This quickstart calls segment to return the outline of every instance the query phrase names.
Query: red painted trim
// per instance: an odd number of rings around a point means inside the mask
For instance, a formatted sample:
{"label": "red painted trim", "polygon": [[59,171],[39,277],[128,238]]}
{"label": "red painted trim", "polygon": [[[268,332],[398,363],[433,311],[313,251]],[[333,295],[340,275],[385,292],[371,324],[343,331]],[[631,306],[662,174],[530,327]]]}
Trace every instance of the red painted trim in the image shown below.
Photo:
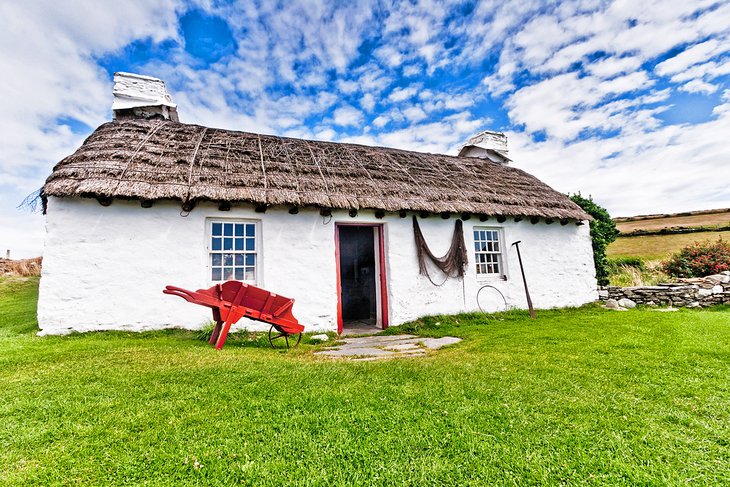
{"label": "red painted trim", "polygon": [[345,226],[378,227],[379,262],[380,270],[381,320],[383,330],[389,327],[388,307],[387,282],[387,272],[385,262],[384,225],[376,223],[346,223],[335,223],[335,247],[336,269],[337,297],[337,316],[338,334],[341,334],[343,330],[342,307],[342,294],[340,268],[340,243],[339,226]]}
{"label": "red painted trim", "polygon": [[371,227],[382,227],[383,225],[384,224],[376,223],[360,223],[354,222],[356,223],[344,222],[338,222],[337,221],[336,226],[350,226]]}
{"label": "red painted trim", "polygon": [[337,298],[337,320],[338,334],[342,334],[343,330],[342,307],[342,290],[341,285],[340,262],[340,247],[339,224],[335,223],[335,248],[336,270]]}
{"label": "red painted trim", "polygon": [[379,243],[380,270],[381,310],[382,328],[387,329],[389,325],[388,306],[387,282],[386,275],[387,274],[386,267],[385,255],[384,236],[384,225],[378,225]]}

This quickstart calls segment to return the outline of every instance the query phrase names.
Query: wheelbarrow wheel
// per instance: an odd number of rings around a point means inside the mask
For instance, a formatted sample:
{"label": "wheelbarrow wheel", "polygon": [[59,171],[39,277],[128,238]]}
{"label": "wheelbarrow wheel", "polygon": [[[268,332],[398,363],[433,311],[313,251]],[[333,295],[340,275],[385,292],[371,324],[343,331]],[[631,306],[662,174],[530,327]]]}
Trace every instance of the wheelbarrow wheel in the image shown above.
{"label": "wheelbarrow wheel", "polygon": [[269,330],[268,335],[269,342],[272,348],[276,349],[277,347],[275,342],[278,341],[278,343],[285,344],[287,349],[294,348],[298,346],[301,340],[302,334],[300,333],[295,335],[284,332],[281,332],[272,325]]}

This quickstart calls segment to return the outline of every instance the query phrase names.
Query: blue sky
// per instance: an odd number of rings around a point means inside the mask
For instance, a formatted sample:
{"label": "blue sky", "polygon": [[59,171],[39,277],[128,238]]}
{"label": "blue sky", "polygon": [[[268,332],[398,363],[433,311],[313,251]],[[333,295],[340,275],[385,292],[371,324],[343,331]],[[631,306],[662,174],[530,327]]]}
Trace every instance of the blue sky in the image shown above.
{"label": "blue sky", "polygon": [[325,2],[294,0],[286,2],[130,1],[15,2],[0,0],[0,13],[7,27],[0,33],[0,86],[2,139],[0,143],[0,250],[10,248],[16,257],[42,253],[43,217],[15,209],[25,196],[40,187],[55,163],[75,150],[96,126],[110,119],[112,76],[115,71],[131,71],[165,79],[183,122],[257,132],[454,154],[468,137],[485,128],[507,132],[513,164],[532,173],[560,191],[590,194],[616,216],[730,207],[730,47],[730,3],[704,0],[459,2]]}

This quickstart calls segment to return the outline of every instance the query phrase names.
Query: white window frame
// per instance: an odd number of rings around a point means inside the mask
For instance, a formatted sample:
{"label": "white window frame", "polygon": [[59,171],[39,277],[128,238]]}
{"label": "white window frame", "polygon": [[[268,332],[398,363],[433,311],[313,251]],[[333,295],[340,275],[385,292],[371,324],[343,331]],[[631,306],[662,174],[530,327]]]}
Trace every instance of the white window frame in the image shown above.
{"label": "white window frame", "polygon": [[[478,226],[472,227],[472,254],[474,257],[475,269],[475,273],[477,280],[493,280],[497,279],[502,280],[506,279],[507,275],[504,241],[504,234],[503,229],[498,227]],[[483,240],[475,238],[474,232],[481,232],[495,232],[497,237],[498,251],[490,250],[477,250],[477,244],[480,243],[488,244],[496,241],[487,239]],[[490,262],[480,262],[480,255],[485,255],[496,256],[496,262],[499,272],[493,273],[479,273],[480,266],[488,266]]]}
{"label": "white window frame", "polygon": [[[262,285],[262,270],[261,221],[250,219],[208,218],[206,224],[206,241],[205,252],[207,281],[212,284],[222,283],[226,281],[225,268],[230,267],[233,272],[232,278],[252,285]],[[214,224],[222,223],[221,239],[232,238],[233,245],[231,250],[226,250],[225,242],[221,240],[221,250],[214,249],[213,234]],[[253,250],[247,249],[246,225],[252,225],[254,229],[253,242]],[[221,267],[221,280],[213,280],[213,267]],[[226,224],[232,224],[233,235],[229,237],[224,236]],[[246,267],[253,267],[254,279],[246,279]],[[213,266],[213,255],[221,255],[221,266]],[[224,254],[232,254],[232,265],[226,267]],[[243,235],[236,236],[236,224],[243,224]],[[242,249],[236,250],[236,238],[243,239]],[[246,255],[253,255],[253,266],[248,265]],[[242,269],[242,279],[236,279],[236,269]],[[235,256],[242,255],[241,261]]]}

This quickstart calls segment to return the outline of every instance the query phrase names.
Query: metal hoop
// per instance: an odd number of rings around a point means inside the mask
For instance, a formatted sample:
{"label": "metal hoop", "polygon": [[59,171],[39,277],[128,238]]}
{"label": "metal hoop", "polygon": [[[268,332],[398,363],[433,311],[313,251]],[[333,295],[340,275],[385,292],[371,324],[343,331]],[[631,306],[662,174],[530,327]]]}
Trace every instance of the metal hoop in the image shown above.
{"label": "metal hoop", "polygon": [[505,297],[503,293],[496,287],[492,285],[486,285],[481,286],[477,293],[477,303],[479,310],[483,313],[489,313],[484,310],[479,300],[481,294],[484,289],[489,288],[494,289],[501,297],[504,303],[506,312],[508,305]]}

